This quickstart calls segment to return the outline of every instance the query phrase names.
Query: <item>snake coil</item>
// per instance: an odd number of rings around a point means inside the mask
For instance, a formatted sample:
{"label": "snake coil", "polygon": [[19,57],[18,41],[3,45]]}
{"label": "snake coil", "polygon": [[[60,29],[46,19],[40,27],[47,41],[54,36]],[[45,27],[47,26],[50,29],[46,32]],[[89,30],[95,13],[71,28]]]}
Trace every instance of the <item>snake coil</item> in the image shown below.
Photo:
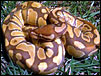
{"label": "snake coil", "polygon": [[9,55],[12,59],[15,62],[19,65],[24,68],[27,68],[37,73],[42,74],[50,74],[56,72],[59,66],[60,67],[64,60],[65,55],[65,51],[66,51],[71,55],[77,58],[81,58],[89,56],[96,52],[98,48],[96,47],[100,45],[100,37],[99,33],[94,25],[93,25],[89,22],[80,18],[78,18],[72,15],[60,7],[58,7],[52,10],[50,10],[45,6],[37,2],[29,1],[22,4],[17,5],[16,8],[12,10],[10,14],[5,18],[2,28],[3,28],[3,32],[5,37],[5,46],[7,51]]}

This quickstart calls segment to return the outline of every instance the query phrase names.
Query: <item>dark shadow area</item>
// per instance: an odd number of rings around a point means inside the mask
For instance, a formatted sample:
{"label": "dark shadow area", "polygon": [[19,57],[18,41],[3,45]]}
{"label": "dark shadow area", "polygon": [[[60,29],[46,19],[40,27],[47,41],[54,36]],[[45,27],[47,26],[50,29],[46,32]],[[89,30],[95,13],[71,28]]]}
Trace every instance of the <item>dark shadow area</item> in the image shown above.
{"label": "dark shadow area", "polygon": [[5,38],[3,34],[2,26],[1,25],[0,30],[1,34],[0,35],[1,35],[0,38],[1,51],[2,56],[4,57],[7,62],[9,62],[10,61],[8,55],[6,51],[5,42]]}

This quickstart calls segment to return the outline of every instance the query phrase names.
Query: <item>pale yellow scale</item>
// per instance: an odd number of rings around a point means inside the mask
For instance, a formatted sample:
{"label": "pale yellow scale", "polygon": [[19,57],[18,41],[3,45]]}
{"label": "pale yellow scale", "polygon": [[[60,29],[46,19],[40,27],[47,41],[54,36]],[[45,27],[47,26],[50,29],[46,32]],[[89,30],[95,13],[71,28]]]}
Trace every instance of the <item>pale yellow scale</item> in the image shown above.
{"label": "pale yellow scale", "polygon": [[83,23],[83,22],[77,19],[76,20],[76,27],[79,28]]}
{"label": "pale yellow scale", "polygon": [[53,42],[46,42],[42,44],[44,45],[44,46],[53,48],[55,46],[51,43]]}
{"label": "pale yellow scale", "polygon": [[10,57],[13,59],[13,50],[9,50],[8,52]]}
{"label": "pale yellow scale", "polygon": [[46,20],[48,16],[48,14],[45,14],[44,17]]}
{"label": "pale yellow scale", "polygon": [[6,30],[8,25],[4,24],[2,25],[3,27],[3,32],[5,33]]}
{"label": "pale yellow scale", "polygon": [[58,55],[53,58],[53,62],[57,64],[58,65],[61,63],[62,59],[62,48],[59,44],[58,51],[59,49],[58,54]]}
{"label": "pale yellow scale", "polygon": [[22,25],[20,21],[14,16],[13,15],[13,19],[10,20],[17,23],[21,26]]}
{"label": "pale yellow scale", "polygon": [[[20,10],[14,13],[15,16],[19,18],[20,21],[19,24],[21,28],[24,25],[24,21],[22,17],[22,13],[21,12],[22,10]],[[20,23],[21,22],[21,23]],[[21,24],[21,25],[20,25]]]}
{"label": "pale yellow scale", "polygon": [[46,52],[46,54],[49,58],[53,56],[54,53],[53,50],[48,48]]}
{"label": "pale yellow scale", "polygon": [[28,9],[28,13],[27,22],[28,23],[32,25],[36,25],[36,21],[38,17],[38,13],[32,9]]}
{"label": "pale yellow scale", "polygon": [[35,46],[33,45],[29,45],[25,43],[19,43],[21,44],[17,45],[16,49],[20,49],[20,50],[29,52],[30,58],[28,59],[26,59],[26,64],[29,68],[33,65],[35,58]]}
{"label": "pale yellow scale", "polygon": [[47,69],[48,66],[46,62],[42,62],[38,65],[38,69],[40,70],[40,73],[44,71],[46,69]]}
{"label": "pale yellow scale", "polygon": [[11,22],[7,25],[9,25],[8,28],[10,30],[14,30],[18,29],[19,30],[23,30],[21,28],[14,23],[12,22]]}
{"label": "pale yellow scale", "polygon": [[79,36],[80,38],[81,32],[81,30],[77,28],[74,28],[74,32],[78,38]]}
{"label": "pale yellow scale", "polygon": [[94,31],[94,33],[95,33],[97,37],[94,39],[94,43],[97,44],[101,43],[100,42],[100,36],[98,31],[97,30],[96,28]]}
{"label": "pale yellow scale", "polygon": [[9,42],[7,38],[5,40],[5,46],[8,46],[9,44]]}
{"label": "pale yellow scale", "polygon": [[66,24],[62,24],[61,27],[55,27],[55,31],[58,33],[62,32],[66,27]]}
{"label": "pale yellow scale", "polygon": [[46,54],[45,56],[44,49],[43,48],[39,48],[37,52],[37,55],[40,60],[46,59]]}
{"label": "pale yellow scale", "polygon": [[57,17],[58,16],[54,13],[58,10],[61,10],[63,8],[56,8],[56,9],[52,11],[52,12],[55,17],[56,19]]}
{"label": "pale yellow scale", "polygon": [[75,20],[75,18],[74,17],[70,15],[65,12],[63,12],[64,15],[66,19],[67,23],[69,23],[71,26],[76,26],[74,25],[73,25]]}
{"label": "pale yellow scale", "polygon": [[41,17],[38,19],[38,24],[39,26],[46,25],[47,24],[45,20]]}
{"label": "pale yellow scale", "polygon": [[74,45],[80,49],[84,49],[85,47],[86,46],[82,43],[78,41],[74,41]]}
{"label": "pale yellow scale", "polygon": [[41,11],[42,13],[46,13],[47,12],[46,9],[41,9]]}
{"label": "pale yellow scale", "polygon": [[18,54],[17,52],[16,57],[18,60],[22,60],[22,56],[19,52]]}
{"label": "pale yellow scale", "polygon": [[14,46],[23,41],[25,41],[25,38],[23,37],[15,37],[11,39],[10,44]]}
{"label": "pale yellow scale", "polygon": [[36,8],[40,8],[42,5],[41,4],[37,2],[33,2],[31,6]]}
{"label": "pale yellow scale", "polygon": [[19,31],[12,31],[11,34],[11,36],[24,36],[23,32]]}
{"label": "pale yellow scale", "polygon": [[74,37],[73,28],[70,26],[72,25],[68,25],[67,30],[71,39],[72,38]]}

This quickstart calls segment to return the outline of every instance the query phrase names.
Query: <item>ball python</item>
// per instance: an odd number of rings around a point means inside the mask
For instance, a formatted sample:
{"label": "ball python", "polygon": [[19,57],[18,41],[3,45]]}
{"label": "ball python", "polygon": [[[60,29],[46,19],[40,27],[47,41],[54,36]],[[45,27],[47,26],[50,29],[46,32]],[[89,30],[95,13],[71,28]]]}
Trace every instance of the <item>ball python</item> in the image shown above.
{"label": "ball python", "polygon": [[99,46],[100,44],[100,38],[99,33],[94,25],[87,21],[72,15],[68,12],[64,10],[60,7],[54,8],[56,9],[51,10],[42,4],[38,3],[39,2],[27,1],[29,2],[25,2],[22,4],[18,4],[15,9],[14,8],[11,12],[5,19],[2,27],[5,38],[5,46],[8,53],[12,60],[17,64],[24,68],[28,68],[28,69],[40,74],[50,74],[56,72],[56,71],[62,64],[64,60],[65,55],[65,51],[66,51],[71,55],[77,58],[80,58],[89,56],[96,52],[98,48],[95,46]]}

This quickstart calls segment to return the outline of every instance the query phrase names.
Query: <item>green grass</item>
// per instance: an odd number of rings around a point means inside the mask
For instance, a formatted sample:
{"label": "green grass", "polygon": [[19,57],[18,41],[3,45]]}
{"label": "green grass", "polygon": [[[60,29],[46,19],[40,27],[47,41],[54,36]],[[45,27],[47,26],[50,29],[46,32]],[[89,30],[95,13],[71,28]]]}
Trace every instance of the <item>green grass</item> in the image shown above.
{"label": "green grass", "polygon": [[[79,60],[72,57],[70,58],[66,57],[65,60],[64,66],[59,68],[57,72],[56,71],[55,75],[100,75],[100,68],[101,70],[100,64],[101,60],[100,62],[100,48],[95,54],[87,58],[83,59],[79,59]],[[65,9],[74,15],[85,19],[86,20],[87,20],[93,23],[97,28],[100,33],[100,1],[63,1],[61,5],[60,3],[60,6],[65,7],[70,7],[67,9]],[[11,59],[9,57],[10,62],[5,61],[5,59],[1,54],[1,75],[8,75],[6,74],[13,75],[32,75],[33,72],[30,72],[21,68],[17,65],[13,63]],[[8,14],[9,14],[11,10],[15,8],[16,1],[1,1],[1,26],[3,22],[3,21]],[[45,1],[43,4],[48,7],[53,7],[57,6],[57,1]],[[22,2],[24,2],[23,0]]]}

